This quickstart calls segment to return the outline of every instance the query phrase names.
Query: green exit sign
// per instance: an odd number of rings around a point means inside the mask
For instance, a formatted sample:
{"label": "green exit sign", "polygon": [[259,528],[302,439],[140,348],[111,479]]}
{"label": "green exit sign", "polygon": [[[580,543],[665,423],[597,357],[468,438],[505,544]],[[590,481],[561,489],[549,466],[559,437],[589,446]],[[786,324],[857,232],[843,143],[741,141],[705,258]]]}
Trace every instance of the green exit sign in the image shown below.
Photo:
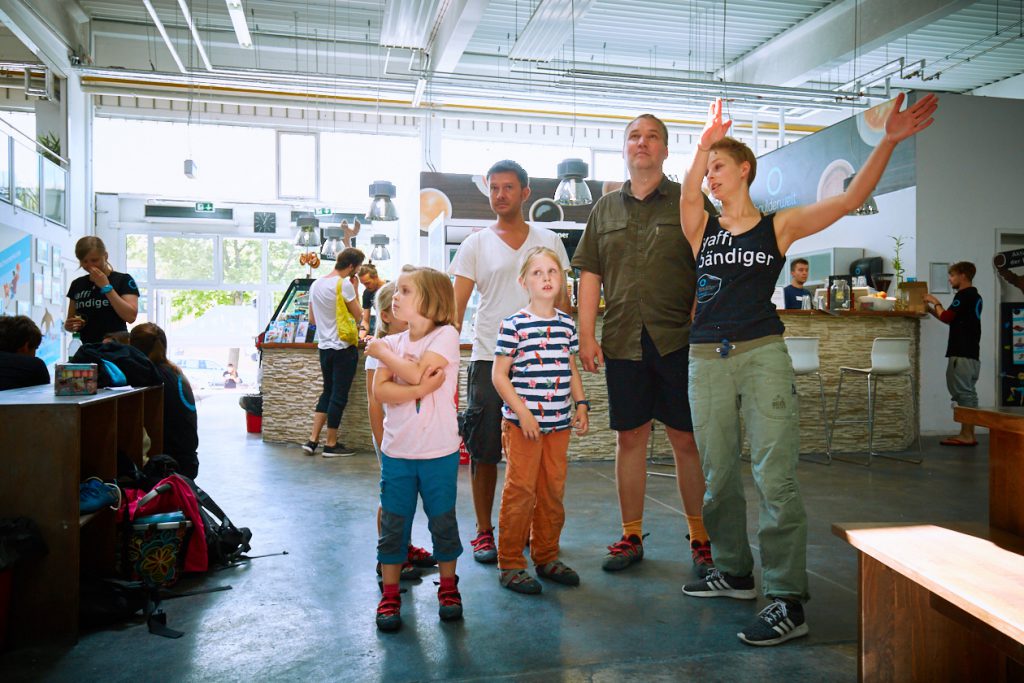
{"label": "green exit sign", "polygon": [[323,207],[315,209],[315,215],[331,215],[333,212],[331,208],[327,207]]}
{"label": "green exit sign", "polygon": [[211,202],[195,202],[195,211],[202,213],[213,213],[215,209],[214,208],[214,204]]}

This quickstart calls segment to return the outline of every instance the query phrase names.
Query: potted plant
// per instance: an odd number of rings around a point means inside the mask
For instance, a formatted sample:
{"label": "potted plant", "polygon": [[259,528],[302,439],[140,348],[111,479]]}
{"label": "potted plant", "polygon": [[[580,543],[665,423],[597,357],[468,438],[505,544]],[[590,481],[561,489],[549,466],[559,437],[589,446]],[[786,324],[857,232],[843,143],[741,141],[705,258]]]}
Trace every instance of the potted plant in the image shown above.
{"label": "potted plant", "polygon": [[894,241],[894,254],[892,259],[897,287],[905,280],[905,269],[902,262],[901,255],[902,248],[907,245],[907,241],[912,238],[905,236],[890,236]]}
{"label": "potted plant", "polygon": [[55,163],[59,164],[61,155],[61,143],[59,137],[52,131],[49,133],[38,136],[38,142],[49,152],[44,152],[47,158]]}

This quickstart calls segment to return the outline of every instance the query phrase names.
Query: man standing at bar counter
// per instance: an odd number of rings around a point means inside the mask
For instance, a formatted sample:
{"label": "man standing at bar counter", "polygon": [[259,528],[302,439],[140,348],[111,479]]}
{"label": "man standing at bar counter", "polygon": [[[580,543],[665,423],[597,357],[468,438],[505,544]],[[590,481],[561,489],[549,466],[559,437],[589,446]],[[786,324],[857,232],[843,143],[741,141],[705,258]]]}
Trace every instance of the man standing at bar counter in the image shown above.
{"label": "man standing at bar counter", "polygon": [[[949,285],[957,293],[947,310],[933,294],[926,294],[923,299],[929,307],[928,313],[949,326],[949,334],[946,353],[947,361],[946,379],[951,398],[955,405],[978,408],[978,397],[975,387],[980,374],[980,350],[982,299],[973,284],[976,268],[972,262],[962,261],[950,266],[948,270]],[[959,434],[939,441],[942,446],[969,447],[978,445],[974,434],[974,425],[963,423]]]}
{"label": "man standing at bar counter", "polygon": [[784,288],[785,309],[802,309],[803,297],[812,297],[811,292],[803,287],[809,277],[809,264],[807,260],[803,258],[796,258],[791,263],[790,267],[791,279],[791,283]]}
{"label": "man standing at bar counter", "polygon": [[[644,558],[642,526],[646,485],[646,454],[653,418],[663,423],[674,455],[679,490],[688,524],[692,558],[697,575],[703,578],[712,566],[709,540],[701,519],[704,479],[693,436],[687,390],[689,328],[695,288],[694,258],[682,234],[679,218],[679,185],[664,176],[663,166],[668,154],[668,133],[663,121],[647,113],[627,124],[623,153],[630,176],[621,189],[607,194],[596,203],[571,265],[582,270],[578,295],[580,356],[585,369],[594,373],[605,363],[610,427],[616,431],[616,480],[622,523],[622,538],[609,546],[603,564],[604,571],[620,571]],[[602,284],[606,305],[601,343],[596,340],[596,320]],[[715,213],[714,206],[704,197],[707,211]]]}

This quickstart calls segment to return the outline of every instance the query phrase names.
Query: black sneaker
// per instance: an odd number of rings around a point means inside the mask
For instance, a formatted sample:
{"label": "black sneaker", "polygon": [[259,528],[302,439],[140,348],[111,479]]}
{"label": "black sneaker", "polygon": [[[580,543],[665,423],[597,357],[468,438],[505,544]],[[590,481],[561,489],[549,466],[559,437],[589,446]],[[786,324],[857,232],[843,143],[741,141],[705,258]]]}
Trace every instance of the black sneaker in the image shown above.
{"label": "black sneaker", "polygon": [[722,573],[717,569],[711,568],[704,579],[684,585],[681,590],[684,594],[695,597],[729,597],[739,599],[757,599],[753,576],[737,577]]}
{"label": "black sneaker", "polygon": [[354,456],[355,455],[355,451],[346,447],[343,443],[339,442],[334,446],[324,446],[322,453],[322,457],[326,458]]}
{"label": "black sneaker", "polygon": [[748,644],[758,646],[771,646],[783,643],[791,639],[807,635],[809,631],[801,604],[797,602],[791,602],[776,598],[758,614],[757,620],[754,624],[737,634],[740,640]]}
{"label": "black sneaker", "polygon": [[302,446],[302,450],[307,454],[305,455],[313,456],[319,446],[319,443],[315,441],[306,441]]}

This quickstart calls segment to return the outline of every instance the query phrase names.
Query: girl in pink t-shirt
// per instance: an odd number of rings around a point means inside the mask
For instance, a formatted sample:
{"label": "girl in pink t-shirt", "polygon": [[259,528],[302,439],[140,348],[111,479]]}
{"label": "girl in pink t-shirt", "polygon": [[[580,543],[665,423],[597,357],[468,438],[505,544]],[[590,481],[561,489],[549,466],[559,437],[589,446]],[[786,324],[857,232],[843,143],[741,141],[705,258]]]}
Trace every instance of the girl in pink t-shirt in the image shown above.
{"label": "girl in pink t-shirt", "polygon": [[381,460],[381,527],[378,545],[378,560],[382,566],[383,596],[377,609],[376,622],[381,631],[394,631],[401,627],[399,583],[402,564],[406,560],[417,499],[421,497],[433,540],[433,554],[440,568],[439,615],[442,620],[454,620],[462,617],[461,597],[457,588],[456,561],[462,551],[455,510],[460,438],[458,432],[455,402],[459,363],[459,334],[454,326],[456,311],[453,287],[448,277],[435,269],[404,266],[392,298],[392,317],[408,322],[409,330],[369,342],[365,354],[381,362],[374,376],[374,396],[385,405]]}

